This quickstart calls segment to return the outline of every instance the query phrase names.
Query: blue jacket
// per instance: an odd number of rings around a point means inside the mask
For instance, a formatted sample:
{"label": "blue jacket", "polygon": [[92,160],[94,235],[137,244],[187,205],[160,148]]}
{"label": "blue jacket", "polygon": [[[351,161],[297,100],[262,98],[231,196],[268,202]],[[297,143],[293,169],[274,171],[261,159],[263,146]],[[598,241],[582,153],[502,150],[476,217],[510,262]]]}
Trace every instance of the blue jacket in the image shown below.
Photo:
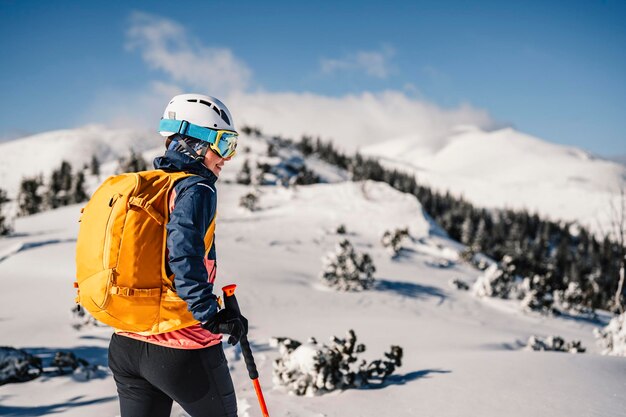
{"label": "blue jacket", "polygon": [[187,302],[189,310],[195,319],[201,322],[205,322],[218,311],[217,298],[213,293],[213,284],[208,281],[209,275],[206,264],[212,264],[214,275],[216,266],[215,240],[205,261],[204,237],[216,212],[217,204],[217,191],[215,185],[218,177],[201,163],[184,154],[169,150],[162,156],[154,159],[154,168],[170,172],[182,171],[197,174],[178,181],[174,187],[176,194],[174,207],[167,225],[168,272],[174,273],[174,285],[178,295]]}

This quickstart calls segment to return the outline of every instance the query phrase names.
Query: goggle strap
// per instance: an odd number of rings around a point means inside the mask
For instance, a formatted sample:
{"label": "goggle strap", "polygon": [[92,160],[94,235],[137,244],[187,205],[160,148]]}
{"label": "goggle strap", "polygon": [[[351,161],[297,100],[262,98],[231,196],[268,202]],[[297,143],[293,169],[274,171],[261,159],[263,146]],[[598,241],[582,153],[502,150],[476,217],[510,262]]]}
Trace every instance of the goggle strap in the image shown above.
{"label": "goggle strap", "polygon": [[195,125],[184,120],[161,119],[160,123],[159,130],[164,131],[172,131],[184,136],[188,136],[213,144],[215,143],[219,133],[215,130]]}
{"label": "goggle strap", "polygon": [[199,156],[196,152],[190,145],[186,143],[184,139],[180,139],[182,140],[179,140],[180,145],[188,152],[190,153],[190,156],[196,160],[200,160],[200,161],[204,160],[204,156]]}
{"label": "goggle strap", "polygon": [[201,151],[200,155],[203,161],[205,157],[210,146],[211,145],[206,145],[208,146],[203,146],[202,150]]}

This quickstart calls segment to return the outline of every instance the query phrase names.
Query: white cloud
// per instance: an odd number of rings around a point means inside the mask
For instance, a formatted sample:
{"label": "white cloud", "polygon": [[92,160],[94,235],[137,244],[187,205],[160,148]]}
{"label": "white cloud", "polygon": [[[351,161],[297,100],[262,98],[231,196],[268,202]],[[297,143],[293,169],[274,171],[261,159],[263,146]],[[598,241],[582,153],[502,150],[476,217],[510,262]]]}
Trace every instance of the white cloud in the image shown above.
{"label": "white cloud", "polygon": [[323,96],[318,94],[285,92],[281,93],[264,92],[233,94],[228,101],[238,125],[245,124],[260,127],[265,133],[278,134],[296,139],[305,134],[331,139],[344,150],[352,151],[367,145],[397,138],[411,136],[418,138],[424,146],[433,149],[438,149],[445,145],[446,138],[457,125],[473,125],[483,128],[489,128],[495,124],[486,111],[463,105],[453,109],[443,109],[431,103],[411,97],[400,91],[386,91],[379,93],[366,92],[338,97]]}
{"label": "white cloud", "polygon": [[383,79],[387,78],[391,72],[391,59],[395,54],[395,50],[389,46],[385,46],[377,51],[361,51],[347,55],[339,59],[333,59],[323,58],[320,62],[321,72],[329,74],[341,71],[362,71],[371,76]]}
{"label": "white cloud", "polygon": [[214,95],[223,95],[231,92],[244,90],[248,86],[251,76],[251,71],[244,62],[236,58],[230,49],[204,46],[189,36],[183,26],[171,20],[143,12],[135,12],[131,15],[130,26],[127,32],[127,49],[139,51],[144,61],[152,68],[162,70],[175,81],[186,87],[209,92]]}
{"label": "white cloud", "polygon": [[[399,91],[388,91],[377,93],[365,92],[337,97],[308,93],[250,91],[251,70],[229,50],[200,44],[190,38],[184,27],[171,20],[143,13],[134,13],[128,35],[128,46],[134,51],[138,51],[149,66],[163,71],[170,79],[165,82],[152,81],[137,91],[110,91],[101,94],[93,105],[85,111],[82,122],[103,122],[116,127],[130,126],[155,129],[164,107],[172,96],[192,89],[196,92],[216,95],[229,105],[237,126],[247,124],[261,128],[265,133],[294,138],[307,134],[333,140],[345,150],[352,151],[363,146],[400,137],[415,136],[427,147],[438,148],[445,144],[445,137],[459,124],[473,125],[483,128],[490,128],[494,123],[486,111],[465,105],[450,109],[445,109],[415,96],[415,88]],[[383,57],[394,53],[389,48],[379,55],[366,53],[354,55],[354,63],[369,63],[368,70],[380,76],[388,73],[389,69]]]}
{"label": "white cloud", "polygon": [[80,117],[79,124],[103,123],[112,128],[148,128],[156,131],[161,116],[166,105],[173,96],[187,92],[179,85],[157,81],[150,81],[147,85],[135,90],[108,89],[97,93],[94,101],[86,107]]}

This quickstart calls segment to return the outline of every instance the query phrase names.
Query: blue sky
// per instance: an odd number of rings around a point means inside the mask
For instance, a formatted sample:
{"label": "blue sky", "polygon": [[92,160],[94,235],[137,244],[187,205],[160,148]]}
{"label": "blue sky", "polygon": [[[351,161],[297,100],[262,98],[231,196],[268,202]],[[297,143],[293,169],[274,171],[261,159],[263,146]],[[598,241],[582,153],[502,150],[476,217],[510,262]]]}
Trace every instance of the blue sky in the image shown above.
{"label": "blue sky", "polygon": [[146,82],[178,83],[182,88],[199,86],[199,79],[177,79],[163,62],[147,56],[151,48],[134,44],[129,32],[137,23],[137,15],[174,22],[195,51],[219,50],[232,58],[226,70],[237,73],[231,87],[248,91],[311,93],[330,97],[393,90],[447,110],[463,105],[486,111],[497,124],[511,124],[518,129],[550,141],[582,147],[600,155],[626,155],[626,1],[544,1],[504,2],[500,1],[314,2],[250,2],[216,1],[152,2],[0,1],[0,12],[4,18],[0,30],[1,78],[0,137],[101,122],[92,103],[100,101],[99,109],[114,97],[123,101],[125,92],[133,95],[145,88]]}

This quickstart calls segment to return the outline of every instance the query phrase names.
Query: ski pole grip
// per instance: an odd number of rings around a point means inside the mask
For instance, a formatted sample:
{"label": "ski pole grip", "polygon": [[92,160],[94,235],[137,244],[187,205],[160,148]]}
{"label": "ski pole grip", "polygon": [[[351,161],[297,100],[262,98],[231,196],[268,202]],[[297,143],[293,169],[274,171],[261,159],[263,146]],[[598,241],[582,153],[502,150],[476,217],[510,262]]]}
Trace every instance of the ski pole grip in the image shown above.
{"label": "ski pole grip", "polygon": [[[252,380],[257,379],[259,375],[256,367],[247,335],[244,335],[240,340],[240,346],[249,375]],[[232,284],[222,288],[224,297],[224,302],[225,308],[233,310],[238,314],[241,314],[240,309],[235,294],[236,284]]]}
{"label": "ski pole grip", "polygon": [[243,336],[240,340],[240,344],[245,363],[248,371],[249,377],[253,380],[258,379],[259,375],[252,353],[251,348],[247,336]]}
{"label": "ski pole grip", "polygon": [[222,288],[224,297],[224,303],[225,307],[234,311],[238,314],[241,314],[240,310],[235,294],[236,284],[232,284]]}

